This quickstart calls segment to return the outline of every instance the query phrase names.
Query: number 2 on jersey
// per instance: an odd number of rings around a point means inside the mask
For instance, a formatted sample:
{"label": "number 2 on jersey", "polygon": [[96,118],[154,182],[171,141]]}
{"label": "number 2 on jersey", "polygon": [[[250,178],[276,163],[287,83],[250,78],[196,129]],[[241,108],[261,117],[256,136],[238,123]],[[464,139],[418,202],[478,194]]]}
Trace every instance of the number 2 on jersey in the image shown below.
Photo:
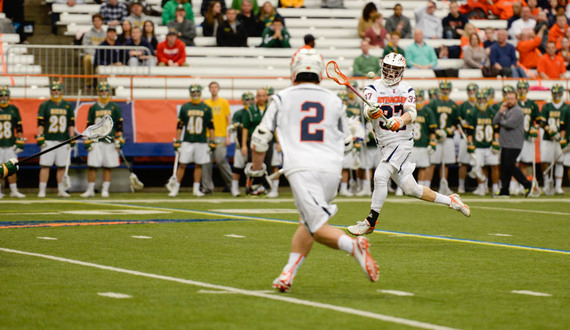
{"label": "number 2 on jersey", "polygon": [[315,129],[311,133],[311,125],[321,123],[324,119],[324,108],[321,103],[306,101],[301,106],[301,111],[308,112],[315,108],[315,115],[308,115],[304,117],[301,121],[300,134],[300,142],[323,142],[324,138],[324,129]]}

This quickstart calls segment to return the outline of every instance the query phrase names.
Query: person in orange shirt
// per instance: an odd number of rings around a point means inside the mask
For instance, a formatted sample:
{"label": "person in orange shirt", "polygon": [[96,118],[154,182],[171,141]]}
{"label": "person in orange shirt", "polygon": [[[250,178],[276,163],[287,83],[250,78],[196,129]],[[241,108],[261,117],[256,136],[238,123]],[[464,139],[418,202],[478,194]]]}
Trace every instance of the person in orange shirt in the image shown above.
{"label": "person in orange shirt", "polygon": [[548,35],[548,39],[549,43],[551,41],[555,42],[556,48],[559,49],[561,48],[561,40],[564,35],[565,35],[566,31],[568,28],[567,19],[565,15],[557,15],[556,20],[556,24],[553,25],[550,29]]}
{"label": "person in orange shirt", "polygon": [[516,49],[519,53],[519,61],[521,65],[528,69],[533,69],[537,67],[538,61],[542,54],[539,50],[542,40],[544,32],[549,28],[545,25],[542,25],[537,35],[534,32],[534,30],[527,31],[523,31],[521,34],[520,40],[517,44]]}
{"label": "person in orange shirt", "polygon": [[513,3],[520,2],[524,8],[527,4],[525,0],[500,0],[495,3],[495,5],[490,8],[491,12],[496,16],[499,16],[501,20],[507,20],[513,16]]}
{"label": "person in orange shirt", "polygon": [[546,53],[540,58],[538,62],[537,71],[541,78],[548,79],[559,79],[564,77],[566,70],[562,56],[556,54],[556,44],[552,41],[547,42]]}

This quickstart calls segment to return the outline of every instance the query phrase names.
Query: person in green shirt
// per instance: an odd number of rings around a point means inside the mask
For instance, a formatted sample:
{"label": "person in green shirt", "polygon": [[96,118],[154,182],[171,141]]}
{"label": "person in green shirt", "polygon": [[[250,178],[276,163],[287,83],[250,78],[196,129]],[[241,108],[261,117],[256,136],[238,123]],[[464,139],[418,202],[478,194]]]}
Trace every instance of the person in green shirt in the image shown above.
{"label": "person in green shirt", "polygon": [[[231,6],[231,8],[233,8],[237,10],[239,13],[240,11],[241,13],[243,0],[233,0]],[[252,9],[253,15],[257,16],[259,13],[259,7],[257,1],[258,0],[249,0],[252,6]]]}
{"label": "person in green shirt", "polygon": [[370,46],[367,40],[362,40],[361,45],[362,54],[355,58],[353,64],[353,76],[358,77],[367,77],[368,73],[372,72],[376,76],[381,76],[380,60],[378,57],[370,55],[369,50]]}
{"label": "person in green shirt", "polygon": [[275,17],[271,25],[265,28],[262,33],[262,43],[259,47],[272,48],[291,48],[289,41],[290,37],[289,33],[283,24],[283,19],[279,17]]}
{"label": "person in green shirt", "polygon": [[435,150],[437,143],[435,137],[435,132],[437,125],[435,118],[430,108],[426,106],[425,91],[420,89],[415,90],[417,116],[415,121],[412,125],[414,142],[414,146],[412,150],[410,161],[411,163],[415,163],[418,170],[417,179],[419,185],[430,187],[433,174],[433,166],[430,162],[430,156]]}
{"label": "person in green shirt", "polygon": [[399,31],[393,30],[390,34],[390,41],[384,49],[383,56],[384,57],[393,52],[404,55],[405,57],[405,52],[403,48],[399,47],[398,43],[401,37],[401,35]]}
{"label": "person in green shirt", "polygon": [[[179,152],[179,163],[176,175],[177,179],[175,187],[170,191],[169,196],[174,198],[178,194],[181,182],[184,176],[187,165],[194,162],[193,185],[193,196],[200,197],[206,195],[200,191],[200,181],[202,177],[202,165],[210,163],[210,155],[216,149],[216,144],[213,140],[214,135],[214,127],[212,109],[204,103],[201,96],[202,86],[198,84],[192,84],[189,89],[191,101],[183,104],[179,113],[175,140],[173,145],[175,150]],[[209,131],[210,139],[206,136]]]}
{"label": "person in green shirt", "polygon": [[122,112],[119,106],[115,103],[111,101],[111,87],[106,81],[98,82],[97,88],[98,100],[90,108],[88,113],[87,126],[93,125],[105,115],[111,116],[113,123],[113,127],[110,133],[104,138],[97,140],[99,141],[84,140],[85,149],[88,151],[88,181],[87,190],[80,196],[86,198],[95,196],[94,188],[97,170],[99,168],[103,168],[103,180],[101,192],[101,197],[108,198],[111,181],[112,169],[119,167],[119,155],[118,150],[121,149],[124,143],[123,134],[123,123]]}
{"label": "person in green shirt", "polygon": [[[13,168],[7,164],[12,159],[17,159],[17,154],[23,151],[25,141],[22,137],[23,133],[21,116],[18,108],[10,103],[10,89],[6,86],[0,86],[0,162],[3,163],[3,175],[13,172]],[[26,196],[19,192],[17,186],[17,180],[16,175],[11,175],[7,178],[10,189],[10,197],[23,198]],[[0,183],[0,199],[4,196],[1,191],[2,180]]]}
{"label": "person in green shirt", "polygon": [[[61,82],[57,81],[53,81],[50,85],[50,100],[43,102],[39,108],[37,118],[38,125],[37,144],[42,149],[52,147],[66,140],[75,135],[75,118],[74,109],[71,103],[63,99],[63,86]],[[65,169],[70,157],[70,149],[75,146],[75,141],[72,141],[67,148],[60,148],[40,156],[39,163],[41,167],[39,177],[39,189],[38,198],[46,198],[46,190],[50,172],[50,167],[54,165],[57,167],[56,173],[58,186],[58,197],[71,197],[65,190],[65,186],[63,180]]]}
{"label": "person in green shirt", "polygon": [[[465,134],[460,134],[458,161],[460,165],[458,176],[458,193],[462,194],[465,193],[465,182],[467,175],[468,166],[471,162],[471,158],[467,150],[467,142],[463,135]],[[458,120],[457,127],[462,129],[465,133],[465,121],[471,112],[476,111],[476,94],[479,90],[478,84],[470,83],[467,87],[468,100],[460,105],[458,109]]]}
{"label": "person in green shirt", "polygon": [[162,21],[165,26],[170,22],[175,19],[175,12],[179,5],[183,6],[186,12],[186,18],[194,23],[194,17],[192,5],[190,1],[184,0],[170,0],[163,6],[162,17]]}

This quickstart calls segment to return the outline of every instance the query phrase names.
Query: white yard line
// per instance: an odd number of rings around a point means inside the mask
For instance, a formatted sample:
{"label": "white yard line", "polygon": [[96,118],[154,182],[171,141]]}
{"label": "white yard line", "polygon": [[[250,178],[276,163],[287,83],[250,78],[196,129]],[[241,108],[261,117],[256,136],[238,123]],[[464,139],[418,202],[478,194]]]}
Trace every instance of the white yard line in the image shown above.
{"label": "white yard line", "polygon": [[211,209],[208,211],[215,212],[225,213],[248,214],[297,214],[299,210],[295,209],[289,209],[277,208],[263,209],[259,208],[253,209],[247,209]]}
{"label": "white yard line", "polygon": [[234,238],[245,238],[245,236],[234,234],[227,234],[223,236]]}
{"label": "white yard line", "polygon": [[379,292],[393,295],[400,296],[414,296],[414,294],[409,292],[400,291],[396,290],[376,290]]}
{"label": "white yard line", "polygon": [[37,237],[38,239],[47,240],[58,240],[57,238],[49,237]]}
{"label": "white yard line", "polygon": [[143,239],[152,239],[152,237],[139,235],[134,235],[136,236],[131,236],[132,238]]}
{"label": "white yard line", "polygon": [[31,256],[72,264],[126,274],[143,277],[196,286],[213,290],[221,290],[243,295],[279,301],[294,304],[329,310],[378,320],[386,322],[404,325],[417,328],[441,330],[451,330],[451,328],[434,324],[402,318],[345,307],[322,303],[290,297],[280,294],[268,294],[263,292],[248,290],[196,281],[173,277],[131,270],[109,266],[102,265],[48,255],[4,248],[0,248],[2,252]]}
{"label": "white yard line", "polygon": [[483,209],[490,210],[507,211],[518,212],[529,213],[540,214],[557,215],[561,215],[570,216],[570,213],[562,212],[550,211],[532,210],[524,209],[520,209],[504,208],[498,207],[476,206],[471,206],[472,209]]}
{"label": "white yard line", "polygon": [[552,296],[551,294],[547,293],[536,292],[532,291],[524,290],[512,290],[511,293],[527,295],[536,296],[548,297]]}
{"label": "white yard line", "polygon": [[513,236],[509,234],[495,233],[489,233],[489,235],[494,236],[507,237],[511,237]]}
{"label": "white yard line", "polygon": [[97,294],[100,296],[114,298],[119,299],[123,299],[132,298],[132,296],[130,295],[119,293],[109,292],[105,292],[101,293],[101,292]]}

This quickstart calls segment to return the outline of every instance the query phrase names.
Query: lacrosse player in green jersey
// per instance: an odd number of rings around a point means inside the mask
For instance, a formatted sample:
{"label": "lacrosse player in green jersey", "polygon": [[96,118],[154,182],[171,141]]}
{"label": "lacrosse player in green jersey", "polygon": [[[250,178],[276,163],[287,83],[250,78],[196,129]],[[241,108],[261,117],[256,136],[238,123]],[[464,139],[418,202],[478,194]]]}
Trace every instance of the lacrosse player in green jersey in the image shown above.
{"label": "lacrosse player in green jersey", "polygon": [[[17,159],[17,154],[23,151],[25,141],[22,137],[23,133],[22,124],[19,109],[10,103],[10,92],[9,88],[5,86],[0,86],[0,163],[4,163],[2,169],[12,159]],[[10,197],[23,198],[26,196],[19,192],[17,186],[17,180],[16,175],[12,175],[7,178],[10,189]],[[2,181],[0,183],[0,199],[4,196],[1,191]],[[7,166],[5,173],[10,172],[11,167]]]}
{"label": "lacrosse player in green jersey", "polygon": [[498,108],[495,108],[497,104],[495,102],[495,89],[491,87],[487,87],[483,89],[487,97],[487,105],[489,109],[496,113],[498,110]]}
{"label": "lacrosse player in green jersey", "polygon": [[[480,169],[487,178],[486,166],[491,166],[491,171],[492,191],[495,196],[499,191],[498,183],[499,179],[499,159],[500,149],[498,140],[499,136],[498,131],[498,125],[493,125],[493,119],[496,113],[487,106],[488,98],[485,92],[479,90],[476,94],[476,109],[469,114],[466,119],[465,125],[468,141],[468,147],[467,152],[475,154],[476,163],[472,162],[472,165]],[[478,179],[478,186],[472,194],[483,196],[487,193],[487,180]]]}
{"label": "lacrosse player in green jersey", "polygon": [[415,164],[418,169],[418,184],[430,188],[433,172],[433,166],[430,162],[430,155],[435,151],[437,143],[435,137],[435,132],[437,128],[437,124],[435,117],[430,108],[426,106],[425,91],[420,89],[415,89],[416,99],[416,104],[417,116],[415,121],[412,125],[413,131],[414,144],[411,155],[410,162]]}
{"label": "lacrosse player in green jersey", "polygon": [[541,168],[544,172],[550,165],[554,166],[554,178],[555,188],[552,192],[552,176],[544,176],[544,190],[547,195],[558,194],[563,194],[562,185],[563,174],[564,168],[563,169],[562,145],[567,144],[566,139],[566,124],[563,128],[564,121],[564,117],[569,110],[570,106],[562,100],[564,89],[560,84],[556,84],[551,88],[552,98],[552,102],[546,103],[542,108],[540,115],[540,125],[544,130],[540,148],[541,152]]}
{"label": "lacrosse player in green jersey", "polygon": [[453,86],[449,80],[442,80],[439,85],[439,98],[433,100],[427,105],[435,116],[438,127],[436,131],[437,142],[436,151],[430,155],[430,160],[432,164],[440,164],[443,168],[441,171],[439,193],[445,195],[453,194],[448,185],[448,166],[452,164],[456,163],[455,148],[453,138],[458,116],[458,107],[456,103],[450,99],[450,94]]}
{"label": "lacrosse player in green jersey", "polygon": [[[187,165],[194,162],[193,185],[193,196],[200,197],[206,195],[200,191],[200,181],[202,177],[202,166],[211,162],[211,154],[216,148],[216,144],[214,141],[214,129],[212,109],[201,100],[202,86],[198,84],[192,84],[189,89],[191,100],[183,105],[180,110],[178,120],[176,135],[174,143],[174,149],[180,153],[176,184],[169,194],[170,197],[174,197],[178,194],[181,182],[184,176]],[[208,140],[206,133],[209,131],[210,140]]]}
{"label": "lacrosse player in green jersey", "polygon": [[[37,145],[42,149],[52,147],[66,140],[75,135],[75,118],[74,109],[71,103],[63,99],[63,86],[61,82],[57,81],[53,81],[50,85],[50,100],[43,102],[40,106],[37,117],[38,123]],[[63,177],[65,173],[65,168],[69,160],[69,149],[75,145],[75,140],[65,148],[60,148],[40,156],[39,164],[41,166],[39,178],[39,189],[38,198],[46,198],[46,190],[50,172],[50,167],[54,165],[58,168],[56,172],[58,187],[58,197],[71,197],[65,190],[65,186],[63,182]]]}
{"label": "lacrosse player in green jersey", "polygon": [[101,192],[101,197],[108,198],[111,179],[112,169],[119,167],[119,155],[118,150],[124,145],[123,132],[123,120],[121,110],[117,104],[111,101],[111,86],[105,81],[97,83],[98,101],[89,108],[87,126],[95,124],[102,116],[109,115],[113,120],[113,128],[108,136],[98,141],[84,140],[85,148],[88,152],[88,183],[87,190],[80,196],[86,198],[96,196],[94,191],[97,168],[103,168],[103,180]]}
{"label": "lacrosse player in green jersey", "polygon": [[[519,80],[516,86],[516,91],[519,99],[518,103],[524,114],[524,122],[525,140],[520,154],[517,160],[519,167],[525,176],[529,176],[527,165],[531,163],[534,156],[534,141],[538,135],[537,125],[536,123],[541,120],[540,115],[539,106],[533,101],[526,98],[529,90],[529,83],[525,80]],[[513,187],[514,191],[512,192],[519,194],[524,194],[526,189],[519,184]]]}
{"label": "lacrosse player in green jersey", "polygon": [[570,148],[568,144],[569,133],[570,117],[570,108],[567,107],[564,113],[560,122],[560,133],[561,137],[560,144],[563,154],[563,165],[568,167],[568,176],[570,179]]}
{"label": "lacrosse player in green jersey", "polygon": [[[479,90],[478,84],[470,83],[467,87],[468,100],[460,105],[458,109],[458,121],[457,126],[459,130],[461,128],[460,135],[458,161],[460,164],[458,176],[458,193],[465,193],[465,180],[467,176],[467,170],[468,166],[471,162],[471,158],[467,150],[467,143],[465,135],[465,120],[472,112],[476,110],[476,95]],[[462,130],[464,134],[461,134]]]}

